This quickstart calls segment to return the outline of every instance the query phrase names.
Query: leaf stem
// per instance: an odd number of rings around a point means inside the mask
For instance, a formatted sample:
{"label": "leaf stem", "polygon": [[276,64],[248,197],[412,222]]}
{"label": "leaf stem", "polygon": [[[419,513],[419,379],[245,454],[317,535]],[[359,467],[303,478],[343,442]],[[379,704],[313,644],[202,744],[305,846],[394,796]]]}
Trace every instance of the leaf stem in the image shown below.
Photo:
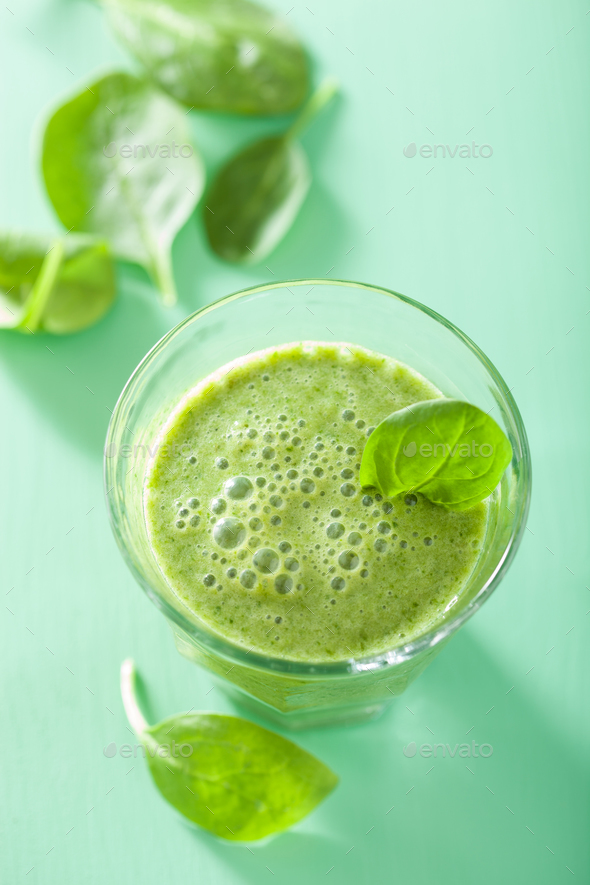
{"label": "leaf stem", "polygon": [[148,723],[143,716],[138,704],[136,692],[136,668],[133,659],[129,658],[123,661],[120,672],[120,686],[123,703],[128,720],[135,733],[141,738],[148,727]]}
{"label": "leaf stem", "polygon": [[335,77],[329,77],[324,80],[307,101],[302,110],[294,122],[285,134],[285,138],[291,140],[300,136],[303,132],[311,123],[316,116],[338,91],[339,84]]}
{"label": "leaf stem", "polygon": [[171,253],[169,249],[161,249],[157,246],[153,246],[150,250],[152,259],[150,269],[151,274],[159,291],[162,304],[167,307],[172,307],[177,303],[178,297],[172,268]]}
{"label": "leaf stem", "polygon": [[157,288],[163,305],[169,307],[174,306],[177,302],[177,292],[173,274],[171,256],[171,248],[162,248],[152,234],[141,210],[137,203],[136,199],[127,177],[118,170],[118,181],[121,188],[126,197],[128,205],[135,218],[141,238],[149,257],[149,263],[139,262],[146,268]]}
{"label": "leaf stem", "polygon": [[41,269],[28,297],[23,315],[19,323],[18,327],[34,333],[39,327],[46,306],[52,292],[63,261],[64,253],[64,247],[62,239],[56,239],[52,247],[45,257],[42,264]]}

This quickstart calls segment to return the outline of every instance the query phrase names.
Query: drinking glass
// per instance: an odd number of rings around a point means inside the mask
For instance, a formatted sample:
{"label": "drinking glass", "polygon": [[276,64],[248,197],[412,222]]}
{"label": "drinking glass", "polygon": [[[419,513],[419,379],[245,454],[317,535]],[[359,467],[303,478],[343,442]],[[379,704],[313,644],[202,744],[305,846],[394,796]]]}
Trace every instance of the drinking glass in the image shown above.
{"label": "drinking glass", "polygon": [[[169,620],[179,652],[208,670],[235,700],[283,727],[296,728],[358,721],[376,716],[418,676],[452,636],[485,602],[501,581],[514,556],[524,532],[531,487],[530,454],[521,416],[506,383],[483,352],[453,324],[424,305],[397,293],[363,283],[322,279],[279,282],[254,287],[228,296],[197,311],[162,338],[140,363],[120,396],[109,427],[105,451],[105,490],[113,531],[128,566],[147,595]],[[143,502],[144,485],[163,426],[182,397],[200,380],[233,359],[258,350],[302,340],[352,343],[397,359],[421,373],[448,397],[465,400],[492,414],[512,443],[513,458],[489,501],[489,518],[480,556],[456,604],[423,634],[368,656],[327,663],[307,663],[246,651],[212,630],[176,596],[160,570],[149,541]]]}

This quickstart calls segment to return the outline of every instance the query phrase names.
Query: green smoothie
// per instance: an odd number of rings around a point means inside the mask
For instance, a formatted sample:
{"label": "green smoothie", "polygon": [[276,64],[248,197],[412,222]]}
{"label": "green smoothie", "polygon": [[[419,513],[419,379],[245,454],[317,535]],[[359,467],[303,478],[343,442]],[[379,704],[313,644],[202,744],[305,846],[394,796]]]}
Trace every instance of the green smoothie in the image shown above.
{"label": "green smoothie", "polygon": [[390,358],[351,344],[299,342],[251,354],[226,365],[202,381],[182,399],[164,428],[145,488],[145,512],[152,549],[165,579],[178,598],[212,630],[234,644],[265,655],[306,662],[326,662],[371,655],[404,644],[431,627],[456,603],[477,561],[485,534],[489,506],[484,502],[460,513],[447,510],[416,493],[388,499],[359,487],[359,470],[363,447],[373,428],[392,412],[417,402],[442,396],[441,392],[413,369]]}

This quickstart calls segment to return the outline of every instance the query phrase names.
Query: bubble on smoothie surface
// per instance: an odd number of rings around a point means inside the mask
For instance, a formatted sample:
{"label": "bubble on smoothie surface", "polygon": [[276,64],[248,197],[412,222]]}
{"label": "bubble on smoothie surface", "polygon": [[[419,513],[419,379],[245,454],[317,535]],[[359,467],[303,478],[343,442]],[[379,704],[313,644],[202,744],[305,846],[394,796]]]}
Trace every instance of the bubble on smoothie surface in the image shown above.
{"label": "bubble on smoothie surface", "polygon": [[257,580],[255,572],[249,569],[244,569],[240,575],[240,582],[244,588],[248,589],[252,589],[255,585]]}
{"label": "bubble on smoothie surface", "polygon": [[270,574],[276,572],[279,566],[279,558],[277,553],[271,548],[263,548],[257,550],[253,557],[253,563],[256,568],[265,574]]}
{"label": "bubble on smoothie surface", "polygon": [[333,522],[327,527],[326,531],[327,537],[334,540],[339,538],[345,533],[345,528],[342,524],[337,522]]}
{"label": "bubble on smoothie surface", "polygon": [[218,457],[215,461],[215,466],[220,469],[223,470],[227,469],[229,465],[229,463],[227,459],[223,457]]}
{"label": "bubble on smoothie surface", "polygon": [[254,487],[250,479],[244,476],[238,476],[228,479],[224,484],[224,491],[227,496],[228,497],[234,500],[242,500],[250,497],[253,493]]}
{"label": "bubble on smoothie surface", "polygon": [[213,513],[217,514],[221,514],[226,510],[227,504],[225,500],[221,497],[217,497],[212,500],[210,509]]}
{"label": "bubble on smoothie surface", "polygon": [[238,519],[233,517],[224,517],[216,522],[213,529],[213,537],[216,543],[224,549],[233,549],[239,546],[246,539],[246,529],[242,522]]}
{"label": "bubble on smoothie surface", "polygon": [[341,567],[347,570],[353,570],[357,568],[359,564],[359,557],[354,552],[350,551],[344,551],[340,553],[338,558],[338,562]]}
{"label": "bubble on smoothie surface", "polygon": [[292,590],[293,584],[292,578],[284,574],[279,574],[275,579],[274,586],[275,584],[275,590],[280,594],[287,594]]}

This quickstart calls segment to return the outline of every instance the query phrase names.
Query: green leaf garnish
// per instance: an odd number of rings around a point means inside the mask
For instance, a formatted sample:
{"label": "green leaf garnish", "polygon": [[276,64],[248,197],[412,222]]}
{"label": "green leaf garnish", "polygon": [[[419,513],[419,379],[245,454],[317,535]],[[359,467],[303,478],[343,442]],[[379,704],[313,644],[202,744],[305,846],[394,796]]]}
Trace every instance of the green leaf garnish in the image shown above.
{"label": "green leaf garnish", "polygon": [[174,98],[190,107],[237,113],[269,115],[290,112],[302,104],[308,88],[308,66],[303,47],[281,19],[258,5],[242,0],[102,0],[116,34],[145,67],[150,77]]}
{"label": "green leaf garnish", "polygon": [[337,91],[337,84],[332,78],[322,84],[306,105],[293,125],[282,135],[265,138],[250,145],[229,160],[220,170],[208,194],[203,212],[206,229],[210,245],[218,255],[228,261],[250,263],[263,260],[275,247],[291,226],[307,193],[311,179],[307,158],[296,138]]}
{"label": "green leaf garnish", "polygon": [[171,268],[171,245],[177,232],[191,214],[204,188],[203,164],[190,144],[185,113],[176,103],[144,82],[129,74],[113,73],[93,83],[59,108],[49,120],[43,137],[42,166],[47,192],[62,223],[70,230],[90,232],[107,238],[116,256],[144,265],[154,280],[165,304],[174,304],[177,296]]}
{"label": "green leaf garnish", "polygon": [[0,232],[0,327],[17,329],[26,333],[34,333],[38,330],[58,334],[66,334],[81,330],[97,322],[109,309],[115,297],[115,278],[113,264],[107,243],[92,236],[71,234],[63,238],[21,233]]}
{"label": "green leaf garnish", "polygon": [[432,502],[453,510],[466,510],[491,495],[511,460],[512,450],[509,440],[495,421],[479,408],[462,401],[441,398],[417,403],[395,412],[378,425],[369,438],[363,452],[360,471],[360,482],[362,487],[375,487],[388,496],[418,491]]}
{"label": "green leaf garnish", "polygon": [[135,668],[132,660],[125,660],[121,668],[121,691],[126,712],[131,726],[144,746],[152,777],[164,798],[188,819],[224,839],[240,841],[256,840],[286,829],[304,817],[333,790],[338,781],[337,776],[321,762],[288,740],[246,720],[232,716],[212,713],[182,714],[170,717],[157,725],[149,726],[140,712],[135,692]]}

